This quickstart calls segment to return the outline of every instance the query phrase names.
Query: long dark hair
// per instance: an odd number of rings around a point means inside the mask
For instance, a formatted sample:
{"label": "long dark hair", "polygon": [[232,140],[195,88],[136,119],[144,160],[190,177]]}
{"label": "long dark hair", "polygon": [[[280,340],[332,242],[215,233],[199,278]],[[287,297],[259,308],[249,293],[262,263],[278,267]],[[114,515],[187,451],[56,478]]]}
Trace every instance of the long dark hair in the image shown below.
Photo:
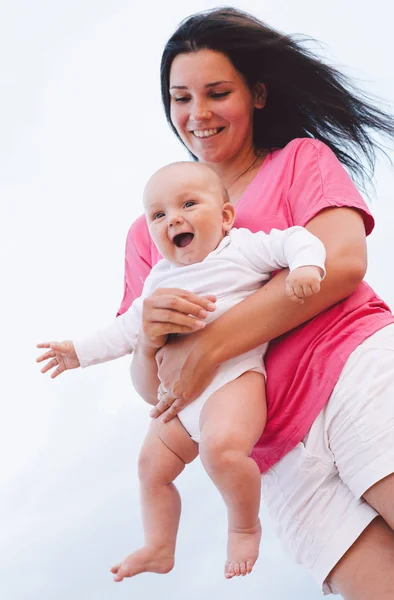
{"label": "long dark hair", "polygon": [[[268,95],[264,109],[254,111],[253,142],[256,150],[282,148],[292,139],[302,137],[312,137],[320,140],[329,146],[339,159],[361,182],[373,175],[377,149],[384,151],[382,147],[372,136],[373,131],[390,136],[394,135],[394,119],[391,115],[376,107],[368,96],[354,89],[348,79],[334,68],[324,63],[292,37],[276,31],[249,14],[230,7],[224,7],[197,13],[185,19],[167,42],[161,59],[161,82],[162,98],[167,119],[175,134],[180,139],[171,121],[170,110],[169,77],[172,63],[177,54],[194,52],[203,49],[210,49],[225,54],[252,89],[258,82],[266,84]],[[366,159],[366,164],[362,162],[360,154]]]}

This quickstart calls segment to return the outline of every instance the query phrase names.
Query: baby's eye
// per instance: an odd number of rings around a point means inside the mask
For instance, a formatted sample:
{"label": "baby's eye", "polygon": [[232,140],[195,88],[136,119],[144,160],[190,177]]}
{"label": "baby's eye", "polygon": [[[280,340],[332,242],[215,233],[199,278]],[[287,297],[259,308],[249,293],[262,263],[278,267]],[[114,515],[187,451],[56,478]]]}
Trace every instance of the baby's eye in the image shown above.
{"label": "baby's eye", "polygon": [[187,201],[184,206],[186,208],[188,208],[196,204],[196,202],[194,201]]}
{"label": "baby's eye", "polygon": [[152,220],[156,220],[163,217],[164,216],[164,212],[158,212],[153,215]]}

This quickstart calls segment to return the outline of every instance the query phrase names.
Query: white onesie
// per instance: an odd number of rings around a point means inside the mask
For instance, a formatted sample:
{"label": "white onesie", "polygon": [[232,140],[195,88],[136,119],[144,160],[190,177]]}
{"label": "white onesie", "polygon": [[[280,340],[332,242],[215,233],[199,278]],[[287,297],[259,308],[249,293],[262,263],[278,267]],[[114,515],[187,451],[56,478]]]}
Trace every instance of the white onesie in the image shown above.
{"label": "white onesie", "polygon": [[[107,327],[82,340],[73,342],[82,368],[115,359],[132,352],[135,348],[142,321],[142,309],[143,299],[149,296],[158,288],[182,288],[200,296],[216,295],[216,311],[207,314],[206,324],[217,318],[233,306],[253,293],[269,280],[273,271],[286,267],[292,270],[302,266],[313,265],[321,268],[324,276],[325,248],[321,241],[302,227],[295,226],[282,231],[274,229],[268,234],[261,232],[253,233],[246,229],[233,229],[223,238],[218,247],[201,262],[188,265],[177,265],[163,258],[153,267],[144,284],[141,296],[135,300],[127,312],[121,315]],[[223,363],[217,370],[215,377],[204,393],[177,415],[194,441],[199,442],[199,417],[204,403],[216,390],[248,371],[257,371],[265,375],[263,359],[268,344],[264,344],[250,351]]]}

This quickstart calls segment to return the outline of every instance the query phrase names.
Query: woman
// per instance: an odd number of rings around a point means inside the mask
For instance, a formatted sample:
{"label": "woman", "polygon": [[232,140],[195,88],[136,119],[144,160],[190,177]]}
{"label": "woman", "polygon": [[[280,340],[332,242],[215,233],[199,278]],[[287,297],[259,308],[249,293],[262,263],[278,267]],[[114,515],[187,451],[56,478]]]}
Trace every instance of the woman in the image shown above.
{"label": "woman", "polygon": [[[327,275],[320,294],[295,308],[284,295],[285,271],[278,273],[265,287],[193,336],[171,339],[156,355],[162,387],[159,401],[151,415],[168,421],[206,388],[219,364],[272,339],[267,359],[268,423],[253,455],[263,474],[263,496],[281,538],[296,561],[310,568],[326,593],[338,591],[345,598],[381,600],[394,597],[394,399],[394,318],[385,303],[362,281],[366,268],[366,236],[373,228],[373,218],[339,160],[355,174],[363,175],[359,156],[364,155],[372,173],[375,150],[367,131],[371,129],[393,135],[394,120],[347,90],[345,78],[300,47],[292,39],[269,28],[251,16],[233,9],[217,9],[187,18],[168,41],[163,54],[161,70],[163,103],[170,126],[195,159],[209,165],[221,178],[237,211],[236,225],[256,231],[302,224],[323,241],[327,250]],[[192,322],[204,306],[205,299],[196,300],[184,291],[159,289],[144,305],[144,335],[133,358],[132,375],[136,390],[153,403],[157,392],[152,385],[152,355],[156,353],[155,337],[192,331]],[[130,229],[126,250],[125,295],[119,312],[124,312],[141,290],[143,280],[158,257],[142,217]]]}

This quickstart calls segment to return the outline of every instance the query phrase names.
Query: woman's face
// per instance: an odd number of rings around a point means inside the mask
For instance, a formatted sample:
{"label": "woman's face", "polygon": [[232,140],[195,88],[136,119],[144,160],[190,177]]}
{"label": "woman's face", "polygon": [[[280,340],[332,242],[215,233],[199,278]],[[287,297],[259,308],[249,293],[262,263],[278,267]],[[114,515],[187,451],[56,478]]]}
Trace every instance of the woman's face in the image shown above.
{"label": "woman's face", "polygon": [[261,106],[241,75],[225,54],[207,49],[177,55],[172,64],[170,72],[171,120],[180,137],[187,147],[202,163],[221,163],[232,161],[249,153],[253,146],[253,109]]}

